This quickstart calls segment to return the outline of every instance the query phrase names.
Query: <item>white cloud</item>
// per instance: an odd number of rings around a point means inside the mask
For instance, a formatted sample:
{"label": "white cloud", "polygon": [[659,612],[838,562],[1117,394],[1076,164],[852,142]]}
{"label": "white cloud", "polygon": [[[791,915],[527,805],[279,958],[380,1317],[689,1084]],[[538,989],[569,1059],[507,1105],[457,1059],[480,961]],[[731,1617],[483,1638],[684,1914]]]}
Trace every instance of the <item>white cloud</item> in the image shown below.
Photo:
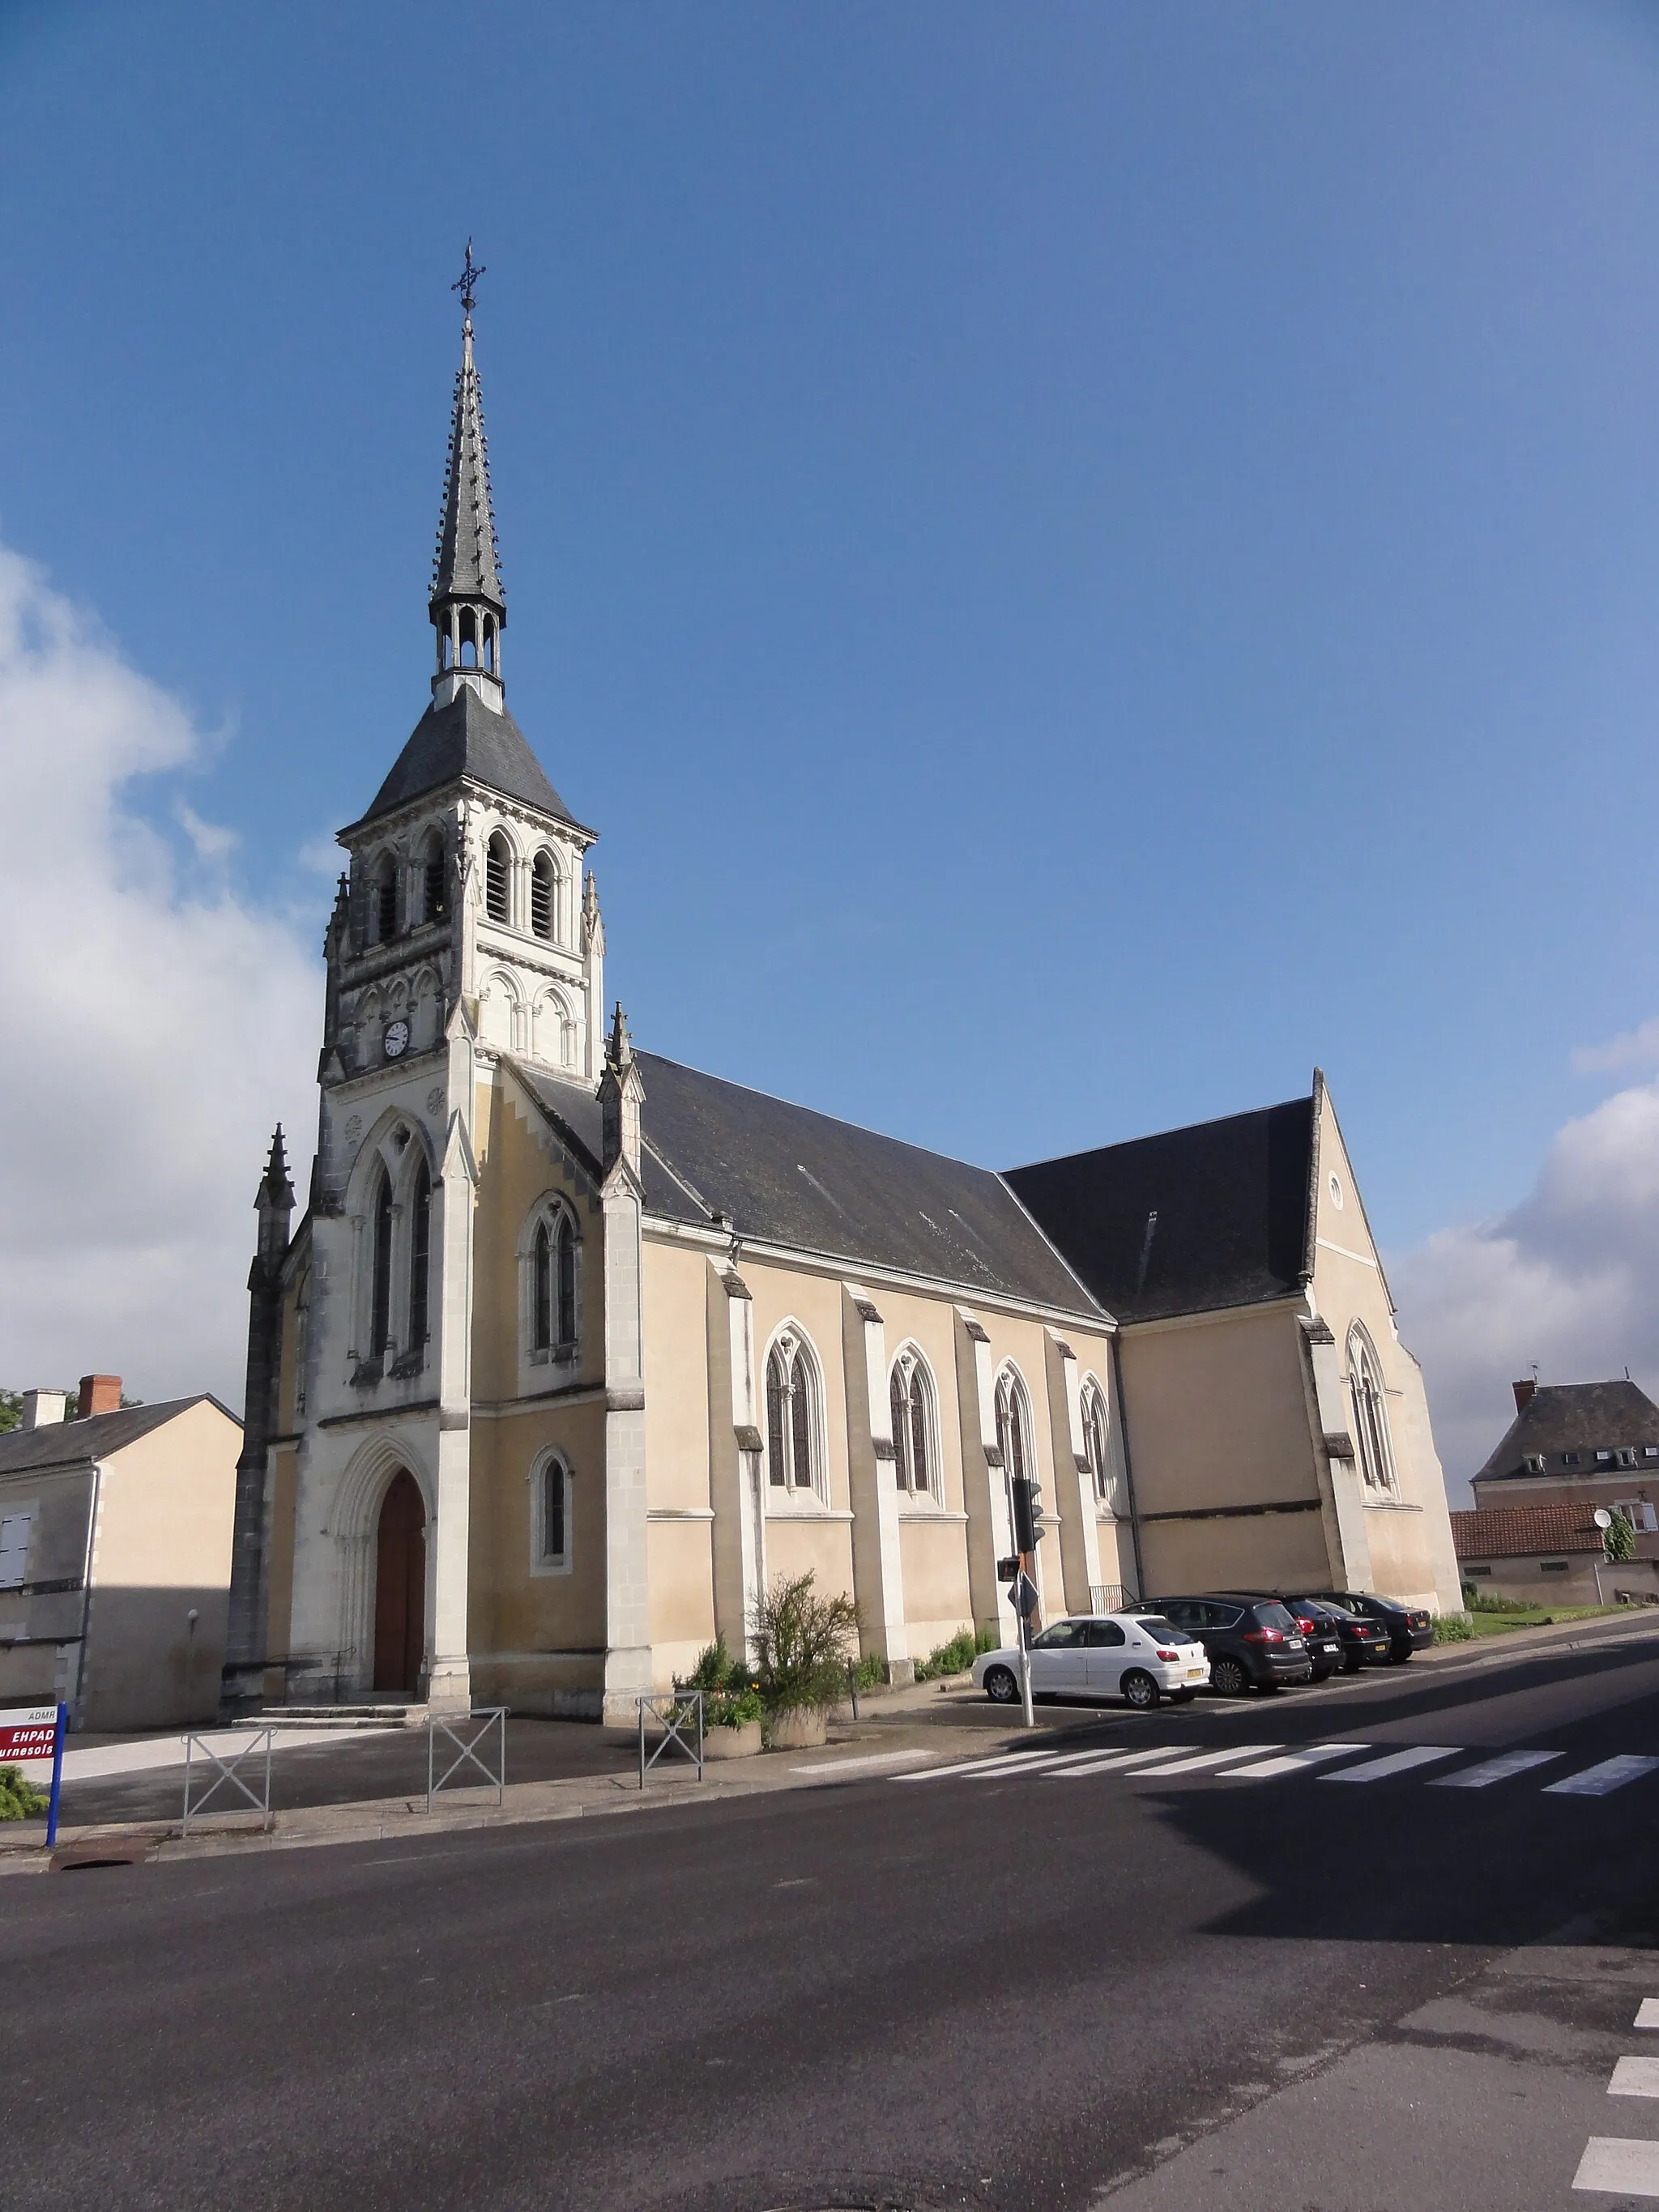
{"label": "white cloud", "polygon": [[1612,1073],[1635,1066],[1659,1066],[1659,1018],[1647,1021],[1632,1031],[1621,1033],[1601,1045],[1576,1048],[1571,1054],[1571,1065],[1577,1073]]}
{"label": "white cloud", "polygon": [[[240,900],[216,881],[210,890],[181,881],[173,852],[129,804],[132,779],[199,763],[209,745],[180,703],[134,671],[94,623],[48,586],[39,570],[0,546],[0,772],[8,799],[9,832],[0,878],[0,994],[9,1017],[0,1115],[0,1384],[72,1386],[82,1370],[117,1371],[147,1400],[210,1388],[239,1411],[246,1340],[245,1283],[255,1227],[252,1200],[272,1123],[284,1120],[301,1204],[314,1137],[314,1096],[306,1080],[319,1030],[322,979],[311,950],[290,925]],[[175,811],[204,860],[222,863],[229,836],[180,806]]]}
{"label": "white cloud", "polygon": [[1537,1361],[1544,1382],[1607,1379],[1628,1369],[1646,1389],[1659,1382],[1659,1082],[1623,1090],[1557,1133],[1531,1194],[1497,1220],[1443,1231],[1389,1266],[1402,1335],[1423,1360],[1437,1440],[1455,1505],[1470,1503],[1463,1485],[1481,1464],[1514,1413],[1509,1385]]}
{"label": "white cloud", "polygon": [[180,801],[177,810],[178,818],[201,860],[210,863],[223,863],[240,842],[238,832],[227,827],[209,823],[185,802]]}

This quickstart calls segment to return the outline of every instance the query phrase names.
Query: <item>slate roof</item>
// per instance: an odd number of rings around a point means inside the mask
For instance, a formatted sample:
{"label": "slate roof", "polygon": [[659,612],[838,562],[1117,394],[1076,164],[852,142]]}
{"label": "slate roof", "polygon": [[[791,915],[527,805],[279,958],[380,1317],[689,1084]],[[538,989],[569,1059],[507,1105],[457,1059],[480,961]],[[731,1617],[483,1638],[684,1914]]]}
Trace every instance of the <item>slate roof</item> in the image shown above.
{"label": "slate roof", "polygon": [[441,706],[434,702],[420,720],[371,805],[354,830],[398,808],[422,795],[465,776],[509,799],[574,824],[574,819],[550,783],[514,720],[506,709],[492,710],[470,685],[462,683],[451,700]]}
{"label": "slate roof", "polygon": [[81,1464],[104,1458],[135,1443],[196,1405],[210,1402],[234,1421],[237,1419],[208,1393],[153,1405],[132,1407],[72,1422],[48,1423],[30,1431],[14,1430],[0,1436],[0,1478],[35,1470]]}
{"label": "slate roof", "polygon": [[[1659,1446],[1659,1407],[1633,1382],[1622,1378],[1601,1382],[1539,1387],[1528,1406],[1518,1413],[1492,1454],[1473,1480],[1559,1480],[1574,1475],[1614,1474],[1616,1468],[1597,1468],[1595,1450]],[[1542,1456],[1547,1463],[1541,1474],[1531,1474],[1523,1463],[1528,1455]],[[1571,1450],[1581,1455],[1577,1468],[1565,1466],[1562,1455]]]}
{"label": "slate roof", "polygon": [[1452,1511],[1449,1516],[1455,1553],[1460,1561],[1601,1551],[1602,1534],[1591,1518],[1593,1509],[1588,1503],[1492,1508]]}
{"label": "slate roof", "polygon": [[[876,1266],[941,1281],[972,1294],[994,1292],[1075,1316],[1093,1317],[1090,1296],[997,1175],[641,1051],[636,1056],[646,1095],[643,1114],[645,1201],[651,1215],[706,1227],[720,1212],[741,1238],[774,1243],[858,1267]],[[586,1090],[514,1062],[517,1073],[551,1115],[597,1164],[600,1143],[599,1103]]]}
{"label": "slate roof", "polygon": [[456,376],[451,432],[431,592],[433,609],[451,599],[483,601],[495,608],[503,628],[507,618],[499,569],[479,381],[473,356],[471,313],[464,323],[462,364]]}
{"label": "slate roof", "polygon": [[1266,1302],[1295,1293],[1311,1273],[1310,1203],[1315,1099],[1310,1097],[1006,1171],[1005,1179],[1101,1304],[1121,1322],[1133,1322]]}

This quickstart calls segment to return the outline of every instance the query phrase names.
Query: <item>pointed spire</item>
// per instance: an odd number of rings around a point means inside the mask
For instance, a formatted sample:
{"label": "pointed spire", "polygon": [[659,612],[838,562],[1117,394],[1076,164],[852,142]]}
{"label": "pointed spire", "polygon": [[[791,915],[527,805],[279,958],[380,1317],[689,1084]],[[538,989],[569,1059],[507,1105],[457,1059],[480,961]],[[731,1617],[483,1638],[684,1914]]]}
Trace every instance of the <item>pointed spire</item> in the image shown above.
{"label": "pointed spire", "polygon": [[279,1122],[275,1130],[265,1170],[256,1200],[256,1206],[275,1210],[291,1209],[296,1200],[287,1167],[283,1129]]}
{"label": "pointed spire", "polygon": [[617,1000],[615,1006],[612,1025],[606,1048],[606,1059],[609,1065],[620,1073],[632,1064],[633,1052],[630,1036],[621,1002]]}
{"label": "pointed spire", "polygon": [[482,270],[473,264],[469,240],[465,270],[458,284],[464,307],[462,361],[456,380],[441,514],[435,551],[429,605],[430,617],[438,634],[438,680],[458,668],[474,667],[499,682],[499,635],[507,618],[501,580],[479,381],[473,354],[472,288]]}

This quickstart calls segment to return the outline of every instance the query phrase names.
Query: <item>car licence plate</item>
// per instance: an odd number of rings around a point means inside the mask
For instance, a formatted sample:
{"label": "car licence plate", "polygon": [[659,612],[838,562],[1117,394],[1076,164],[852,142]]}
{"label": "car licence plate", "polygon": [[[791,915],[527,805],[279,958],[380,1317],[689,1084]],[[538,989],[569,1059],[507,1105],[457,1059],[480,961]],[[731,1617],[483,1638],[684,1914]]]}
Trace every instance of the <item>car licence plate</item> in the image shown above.
{"label": "car licence plate", "polygon": [[1204,1670],[1202,1667],[1195,1666],[1188,1668],[1187,1672],[1188,1678],[1191,1680],[1200,1680],[1203,1678]]}

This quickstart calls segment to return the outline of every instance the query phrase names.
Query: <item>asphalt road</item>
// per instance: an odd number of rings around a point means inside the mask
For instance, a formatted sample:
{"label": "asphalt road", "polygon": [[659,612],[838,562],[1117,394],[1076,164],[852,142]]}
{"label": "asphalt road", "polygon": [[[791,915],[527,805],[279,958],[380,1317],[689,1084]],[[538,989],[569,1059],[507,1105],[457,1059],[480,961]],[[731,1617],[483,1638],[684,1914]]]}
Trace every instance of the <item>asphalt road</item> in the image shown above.
{"label": "asphalt road", "polygon": [[[774,2207],[1114,2204],[1119,2211],[1513,2212],[1653,2201],[1571,2187],[1592,2135],[1659,2143],[1659,2103],[1607,2093],[1614,2061],[1644,2050],[1635,2008],[1659,1992],[1659,1640],[1615,1651],[1375,1678],[1349,1692],[1103,1718],[1084,1734],[1043,1732],[1033,1765],[902,1781],[878,1771],[781,1795],[387,1845],[318,1849],[0,1881],[6,1996],[0,2039],[0,2130],[9,2207],[647,2208],[663,2212],[765,2212]],[[1049,1764],[1093,1748],[1222,1756],[1178,1776]],[[1258,1780],[1227,1779],[1247,1748],[1362,1745]],[[1601,1796],[1551,1787],[1623,1756],[1655,1761]],[[1522,1751],[1553,1755],[1482,1786],[1439,1786]]]}

